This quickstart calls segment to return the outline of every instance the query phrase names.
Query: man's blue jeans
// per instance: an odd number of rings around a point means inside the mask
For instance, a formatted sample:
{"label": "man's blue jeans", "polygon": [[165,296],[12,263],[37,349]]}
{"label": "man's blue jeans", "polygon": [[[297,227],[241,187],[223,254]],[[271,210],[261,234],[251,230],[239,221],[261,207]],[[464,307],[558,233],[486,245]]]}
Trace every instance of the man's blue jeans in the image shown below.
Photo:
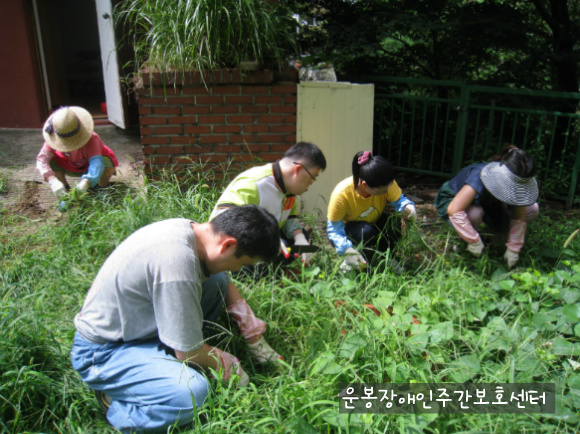
{"label": "man's blue jeans", "polygon": [[[106,417],[112,426],[124,433],[132,432],[165,430],[169,426],[175,423],[181,425],[192,422],[194,415],[194,407],[201,407],[210,390],[210,386],[204,374],[186,365],[173,356],[166,353],[166,347],[156,338],[144,341],[98,344],[91,343],[76,333],[71,354],[72,365],[80,374],[83,381],[92,389],[103,391],[113,399]],[[224,303],[227,286],[227,278],[224,273],[220,273],[203,282],[201,303],[205,322],[216,322]]]}

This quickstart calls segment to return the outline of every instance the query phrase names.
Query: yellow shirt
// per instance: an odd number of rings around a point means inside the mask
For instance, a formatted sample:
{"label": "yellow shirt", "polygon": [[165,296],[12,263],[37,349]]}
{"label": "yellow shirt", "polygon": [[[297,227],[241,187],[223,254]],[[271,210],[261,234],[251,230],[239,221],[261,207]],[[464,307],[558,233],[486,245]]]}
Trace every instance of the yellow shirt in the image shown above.
{"label": "yellow shirt", "polygon": [[378,196],[372,196],[364,198],[356,192],[353,183],[353,177],[351,176],[340,182],[334,189],[331,195],[327,215],[327,219],[333,222],[342,221],[346,223],[353,221],[363,221],[371,223],[375,223],[382,214],[385,206],[387,202],[396,202],[401,196],[402,192],[395,180],[386,194]]}

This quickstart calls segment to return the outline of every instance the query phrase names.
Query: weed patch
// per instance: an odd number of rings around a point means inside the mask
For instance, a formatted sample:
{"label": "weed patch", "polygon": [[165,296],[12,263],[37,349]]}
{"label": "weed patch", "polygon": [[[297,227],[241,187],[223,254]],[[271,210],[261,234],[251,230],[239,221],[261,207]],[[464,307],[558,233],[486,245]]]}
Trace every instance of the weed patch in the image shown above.
{"label": "weed patch", "polygon": [[[324,241],[325,236],[313,221],[308,221],[323,248],[315,257],[313,266],[288,275],[268,275],[259,280],[239,279],[235,282],[258,316],[266,321],[268,342],[286,359],[280,366],[254,366],[245,349],[245,344],[224,314],[222,323],[228,331],[219,344],[239,357],[253,380],[247,389],[235,389],[231,384],[212,382],[213,392],[203,408],[198,409],[193,425],[172,432],[209,433],[405,433],[498,432],[574,433],[579,431],[580,381],[580,237],[571,236],[579,227],[577,218],[549,219],[542,216],[530,226],[519,268],[509,272],[501,262],[502,246],[491,246],[481,259],[470,258],[457,236],[444,225],[410,226],[398,251],[386,254],[384,265],[360,274],[339,272],[339,260]],[[73,317],[77,313],[100,266],[119,243],[139,227],[167,218],[183,217],[202,222],[207,220],[220,192],[192,176],[186,188],[170,175],[137,191],[116,189],[75,199],[61,218],[36,221],[4,212],[0,213],[1,262],[0,267],[0,432],[111,432],[91,392],[71,368],[69,357],[74,332]],[[557,385],[557,414],[430,414],[417,415],[339,414],[338,383],[371,383],[454,382],[491,383],[551,382]],[[407,270],[396,276],[387,265],[393,255]]]}

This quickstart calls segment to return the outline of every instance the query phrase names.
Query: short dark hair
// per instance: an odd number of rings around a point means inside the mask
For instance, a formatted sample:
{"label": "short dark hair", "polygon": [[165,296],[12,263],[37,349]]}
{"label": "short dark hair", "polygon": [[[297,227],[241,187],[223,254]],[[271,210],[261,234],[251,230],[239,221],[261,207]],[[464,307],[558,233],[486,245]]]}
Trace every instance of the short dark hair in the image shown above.
{"label": "short dark hair", "polygon": [[313,143],[301,141],[294,145],[286,151],[283,157],[284,159],[300,160],[308,166],[313,167],[318,167],[322,170],[326,170],[326,160],[322,151]]}
{"label": "short dark hair", "polygon": [[266,261],[271,261],[278,256],[280,249],[280,236],[278,224],[275,218],[269,212],[262,208],[255,205],[244,205],[242,206],[232,206],[216,216],[213,220],[209,222],[215,234],[221,234],[234,237],[237,241],[236,257],[248,256],[252,258],[260,258]]}
{"label": "short dark hair", "polygon": [[522,178],[530,178],[534,176],[535,170],[535,163],[533,158],[520,148],[510,144],[504,147],[499,158],[500,164],[505,164],[513,174]]}
{"label": "short dark hair", "polygon": [[352,163],[353,182],[356,188],[360,179],[366,182],[369,187],[374,188],[388,185],[395,177],[394,169],[391,163],[385,158],[381,156],[371,156],[363,162],[359,164],[359,159],[367,151],[361,151],[354,155]]}

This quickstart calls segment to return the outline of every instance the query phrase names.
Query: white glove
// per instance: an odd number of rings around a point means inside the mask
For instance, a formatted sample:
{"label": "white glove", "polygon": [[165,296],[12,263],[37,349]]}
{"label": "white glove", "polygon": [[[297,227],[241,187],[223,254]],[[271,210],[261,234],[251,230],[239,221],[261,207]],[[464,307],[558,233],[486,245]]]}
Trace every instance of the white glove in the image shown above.
{"label": "white glove", "polygon": [[90,181],[87,179],[83,179],[83,180],[79,182],[76,186],[76,190],[77,189],[82,193],[86,193],[88,190],[90,186]]}
{"label": "white glove", "polygon": [[59,180],[55,177],[53,177],[48,180],[48,183],[51,188],[53,192],[59,199],[61,198],[67,193],[65,185]]}
{"label": "white glove", "polygon": [[263,337],[259,341],[253,344],[247,344],[249,352],[251,353],[252,357],[256,363],[265,363],[275,361],[276,359],[285,360],[274,350],[273,350]]}
{"label": "white glove", "polygon": [[514,267],[518,261],[519,259],[519,253],[513,251],[509,249],[506,249],[506,251],[504,255],[504,259],[506,260],[507,264],[510,269]]}
{"label": "white glove", "polygon": [[478,258],[480,257],[484,248],[484,244],[481,240],[475,243],[468,243],[467,248],[468,251],[474,256]]}
{"label": "white glove", "polygon": [[412,204],[408,204],[404,209],[404,219],[407,220],[411,220],[409,221],[415,222],[417,217],[416,207]]}
{"label": "white glove", "polygon": [[[300,232],[294,236],[294,244],[297,245],[309,245],[309,243],[306,238],[304,234]],[[311,262],[313,258],[313,253],[304,253],[301,256],[303,261],[307,267]]]}
{"label": "white glove", "polygon": [[248,374],[244,371],[238,358],[227,352],[214,347],[210,353],[216,356],[223,370],[222,378],[227,381],[231,379],[232,375],[236,374],[239,378],[239,386],[243,387],[249,385],[249,378]]}
{"label": "white glove", "polygon": [[344,254],[345,258],[341,264],[340,269],[345,271],[349,271],[353,269],[358,270],[362,269],[366,267],[367,263],[363,256],[357,251],[353,247],[348,247]]}

